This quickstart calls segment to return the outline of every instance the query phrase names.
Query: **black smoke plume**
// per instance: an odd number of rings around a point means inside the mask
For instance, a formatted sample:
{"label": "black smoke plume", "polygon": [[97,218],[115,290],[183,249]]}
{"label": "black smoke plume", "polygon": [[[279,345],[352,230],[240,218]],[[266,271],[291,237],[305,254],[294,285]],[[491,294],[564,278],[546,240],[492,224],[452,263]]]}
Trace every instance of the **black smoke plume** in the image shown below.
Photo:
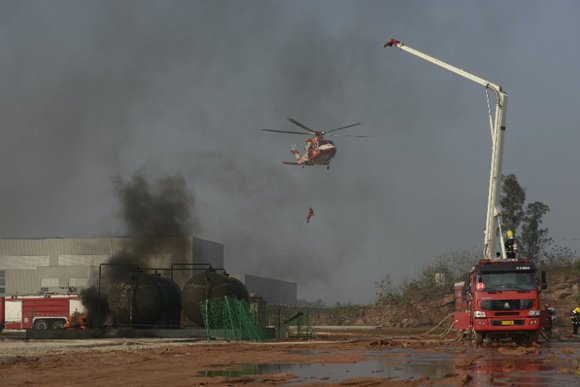
{"label": "black smoke plume", "polygon": [[188,189],[184,179],[180,176],[172,176],[164,177],[151,184],[143,174],[136,174],[128,181],[118,176],[113,179],[116,194],[120,203],[119,215],[123,222],[125,236],[129,238],[125,247],[120,253],[116,254],[103,266],[100,278],[92,278],[92,286],[82,292],[83,304],[86,308],[91,326],[98,327],[108,324],[109,310],[107,302],[107,291],[110,283],[123,274],[134,270],[145,270],[151,266],[149,262],[151,255],[162,251],[171,244],[174,249],[177,243],[185,244],[185,239],[181,242],[178,237],[191,236],[194,230],[199,231],[199,225],[192,217],[194,201],[193,195]]}

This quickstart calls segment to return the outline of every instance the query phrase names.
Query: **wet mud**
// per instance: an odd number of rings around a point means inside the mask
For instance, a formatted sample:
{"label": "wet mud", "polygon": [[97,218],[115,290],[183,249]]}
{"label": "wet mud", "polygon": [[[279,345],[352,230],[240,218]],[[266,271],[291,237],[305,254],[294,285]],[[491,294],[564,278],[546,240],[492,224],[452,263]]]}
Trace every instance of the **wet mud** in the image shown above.
{"label": "wet mud", "polygon": [[515,344],[479,347],[463,342],[378,339],[334,342],[320,341],[257,343],[153,342],[147,340],[116,343],[105,348],[83,347],[82,343],[63,343],[64,349],[51,343],[49,350],[41,354],[33,350],[28,353],[26,348],[38,348],[42,343],[25,342],[14,357],[7,351],[1,351],[4,343],[0,342],[0,385],[5,386],[40,385],[47,386],[124,385],[157,386],[161,385],[180,386],[204,385],[209,386],[264,385],[331,386],[337,385],[376,386],[514,386],[580,385],[579,371],[580,344],[576,342],[560,342],[524,347]]}

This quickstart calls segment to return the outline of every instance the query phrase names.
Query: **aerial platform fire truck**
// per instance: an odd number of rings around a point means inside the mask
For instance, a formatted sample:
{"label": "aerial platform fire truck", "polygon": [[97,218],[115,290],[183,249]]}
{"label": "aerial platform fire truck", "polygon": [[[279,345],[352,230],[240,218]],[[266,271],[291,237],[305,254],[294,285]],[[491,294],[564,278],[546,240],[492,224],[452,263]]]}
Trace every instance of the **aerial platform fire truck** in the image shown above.
{"label": "aerial platform fire truck", "polygon": [[[547,326],[548,318],[545,311],[540,311],[539,294],[546,286],[545,273],[541,272],[540,280],[536,276],[536,266],[526,258],[514,259],[507,259],[500,226],[499,192],[501,181],[507,102],[507,95],[500,86],[411,48],[392,38],[384,47],[395,47],[464,77],[484,87],[486,91],[491,90],[495,93],[495,119],[493,118],[487,97],[492,144],[492,153],[483,257],[464,281],[455,285],[456,310],[454,317],[455,330],[467,332],[474,340],[476,344],[481,344],[487,338],[506,336],[512,338],[522,336],[530,342],[537,342],[540,328]],[[496,254],[498,229],[499,229],[501,253]]]}
{"label": "aerial platform fire truck", "polygon": [[0,332],[2,329],[9,331],[31,329],[62,329],[66,327],[72,316],[82,315],[84,309],[80,295],[77,293],[46,293],[48,294],[26,295],[13,295],[0,298]]}

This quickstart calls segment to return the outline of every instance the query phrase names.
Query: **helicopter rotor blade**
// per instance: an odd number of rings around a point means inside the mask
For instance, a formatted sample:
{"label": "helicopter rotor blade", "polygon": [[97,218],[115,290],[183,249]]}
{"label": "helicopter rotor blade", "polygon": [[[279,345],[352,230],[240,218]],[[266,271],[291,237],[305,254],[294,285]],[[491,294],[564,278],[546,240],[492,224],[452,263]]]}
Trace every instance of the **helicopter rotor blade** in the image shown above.
{"label": "helicopter rotor blade", "polygon": [[302,128],[312,133],[317,134],[321,132],[318,132],[309,128],[302,124],[291,118],[287,118],[289,121]]}
{"label": "helicopter rotor blade", "polygon": [[341,130],[352,127],[360,125],[362,123],[355,123],[350,125],[338,128],[327,131],[322,132],[323,134],[330,133],[336,131]]}
{"label": "helicopter rotor blade", "polygon": [[264,131],[265,131],[281,133],[296,134],[305,134],[310,135],[310,133],[309,132],[305,132],[287,131],[280,130],[264,129],[260,129]]}
{"label": "helicopter rotor blade", "polygon": [[371,137],[373,136],[361,135],[354,135],[336,134],[328,134],[328,136],[346,137],[350,137],[365,138]]}

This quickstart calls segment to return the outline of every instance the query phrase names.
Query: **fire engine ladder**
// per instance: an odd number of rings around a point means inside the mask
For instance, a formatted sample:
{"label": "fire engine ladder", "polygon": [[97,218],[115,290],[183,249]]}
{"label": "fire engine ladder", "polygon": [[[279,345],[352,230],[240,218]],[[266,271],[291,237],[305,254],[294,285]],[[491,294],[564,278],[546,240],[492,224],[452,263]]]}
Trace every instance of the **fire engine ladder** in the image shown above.
{"label": "fire engine ladder", "polygon": [[[507,102],[507,94],[502,90],[501,86],[487,81],[475,75],[437,59],[405,45],[399,41],[393,39],[382,46],[389,47],[395,46],[402,50],[450,71],[479,84],[486,89],[490,89],[495,93],[496,99],[495,120],[492,119],[490,110],[490,124],[492,143],[492,151],[490,177],[487,212],[484,243],[484,254],[485,258],[493,260],[497,259],[495,253],[497,245],[497,233],[499,222],[500,211],[498,206],[499,202],[499,191],[501,183],[503,151],[504,142]],[[506,260],[505,250],[502,248],[502,258]]]}

